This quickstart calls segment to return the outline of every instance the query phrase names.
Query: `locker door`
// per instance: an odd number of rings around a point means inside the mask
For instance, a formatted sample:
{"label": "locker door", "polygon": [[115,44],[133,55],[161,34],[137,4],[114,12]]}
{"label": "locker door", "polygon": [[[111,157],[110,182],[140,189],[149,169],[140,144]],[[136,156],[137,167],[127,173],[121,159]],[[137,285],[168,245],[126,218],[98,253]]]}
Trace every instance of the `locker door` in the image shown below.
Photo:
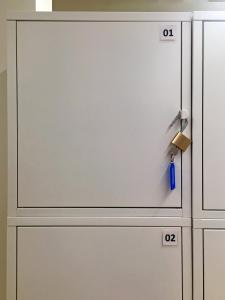
{"label": "locker door", "polygon": [[[158,300],[182,300],[182,279],[181,228],[153,227],[85,227],[19,227],[17,234],[17,300],[63,300],[106,300],[124,299],[135,300],[147,300],[151,299]],[[162,246],[162,235],[165,230],[176,232],[177,236],[177,246]]]}
{"label": "locker door", "polygon": [[225,161],[224,157],[225,149],[225,103],[224,99],[225,91],[225,70],[224,66],[225,62],[225,22],[204,22],[203,55],[203,208],[210,210],[225,210],[225,186],[224,182],[225,174]]}
{"label": "locker door", "polygon": [[181,208],[181,159],[179,153],[176,159],[177,173],[177,189],[170,193],[168,181],[168,145],[179,128],[179,124],[169,129],[169,126],[181,107],[181,22],[170,23],[176,30],[176,38],[171,41],[160,41],[160,30],[165,23],[152,22],[43,22],[17,21],[18,116],[18,207],[171,207]]}
{"label": "locker door", "polygon": [[219,300],[224,299],[225,291],[224,281],[225,275],[225,230],[208,229],[204,231],[204,296],[205,294],[204,300]]}

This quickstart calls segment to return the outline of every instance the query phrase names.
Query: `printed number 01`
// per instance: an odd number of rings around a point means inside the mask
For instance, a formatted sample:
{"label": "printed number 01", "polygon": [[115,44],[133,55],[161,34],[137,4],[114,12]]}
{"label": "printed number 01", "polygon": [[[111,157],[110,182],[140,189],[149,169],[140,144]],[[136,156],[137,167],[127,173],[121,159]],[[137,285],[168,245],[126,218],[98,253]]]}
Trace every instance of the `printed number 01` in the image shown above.
{"label": "printed number 01", "polygon": [[167,30],[169,29],[164,29],[163,32],[163,36],[166,37],[173,37],[174,35],[173,34],[173,30],[171,29]]}

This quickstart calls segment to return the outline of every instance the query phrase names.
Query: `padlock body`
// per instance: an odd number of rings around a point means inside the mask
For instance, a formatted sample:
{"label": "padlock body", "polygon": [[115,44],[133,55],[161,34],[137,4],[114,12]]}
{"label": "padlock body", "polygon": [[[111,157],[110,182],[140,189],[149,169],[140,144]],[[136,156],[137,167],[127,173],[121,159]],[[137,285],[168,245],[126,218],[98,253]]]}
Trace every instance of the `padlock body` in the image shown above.
{"label": "padlock body", "polygon": [[191,143],[191,139],[190,139],[183,134],[182,132],[178,132],[174,138],[173,139],[171,143],[181,150],[183,151],[187,151],[186,150]]}

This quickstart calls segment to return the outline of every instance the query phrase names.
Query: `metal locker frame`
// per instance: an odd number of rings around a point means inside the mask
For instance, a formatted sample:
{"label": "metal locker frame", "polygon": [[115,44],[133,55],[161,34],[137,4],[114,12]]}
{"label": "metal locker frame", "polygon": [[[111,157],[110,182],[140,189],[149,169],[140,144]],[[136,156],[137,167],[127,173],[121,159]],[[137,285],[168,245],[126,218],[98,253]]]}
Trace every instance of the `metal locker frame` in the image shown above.
{"label": "metal locker frame", "polygon": [[193,12],[193,50],[192,59],[193,63],[192,68],[192,98],[193,120],[193,136],[192,169],[192,200],[193,210],[192,214],[193,220],[193,294],[193,300],[204,300],[207,298],[205,288],[205,250],[204,236],[205,230],[225,230],[225,210],[207,209],[209,210],[203,208],[203,100],[204,58],[204,38],[203,34],[204,26],[204,22],[216,22],[225,21],[225,12]]}
{"label": "metal locker frame", "polygon": [[[113,226],[118,227],[122,226],[153,227],[176,227],[181,228],[182,236],[182,262],[183,276],[182,281],[183,291],[182,300],[192,300],[192,264],[191,239],[191,150],[188,150],[183,157],[182,165],[185,170],[183,177],[183,205],[182,209],[147,209],[127,208],[129,209],[111,208],[107,209],[103,208],[68,209],[58,208],[45,209],[39,208],[18,208],[16,203],[17,193],[17,136],[16,127],[17,113],[15,104],[17,95],[16,60],[16,24],[17,20],[30,20],[49,21],[59,20],[63,21],[74,20],[80,21],[85,20],[93,21],[98,20],[102,21],[106,20],[121,21],[163,21],[167,22],[174,21],[178,21],[182,22],[183,37],[182,44],[182,56],[183,60],[182,67],[182,96],[183,106],[190,109],[191,107],[191,13],[84,13],[62,13],[57,12],[53,13],[13,13],[8,16],[8,114],[8,131],[9,135],[8,144],[8,226],[7,287],[7,300],[17,300],[17,227],[58,226]],[[187,134],[191,135],[191,128],[189,128]]]}
{"label": "metal locker frame", "polygon": [[[190,191],[184,194],[184,211],[175,209],[170,210],[140,209],[128,209],[124,210],[118,209],[50,209],[18,209],[15,204],[17,179],[16,174],[16,155],[15,150],[16,136],[15,131],[16,109],[12,103],[16,98],[16,72],[15,68],[16,62],[15,48],[16,36],[16,20],[49,20],[53,18],[60,20],[70,20],[76,18],[81,21],[84,17],[90,20],[105,20],[105,13],[56,13],[52,14],[44,13],[23,13],[10,15],[8,29],[9,34],[8,49],[8,64],[9,68],[8,77],[8,96],[10,100],[8,109],[10,115],[9,124],[9,185],[8,194],[9,202],[8,233],[8,300],[16,300],[16,268],[17,264],[16,241],[16,228],[22,226],[87,226],[173,226],[182,227],[183,237],[187,238],[183,245],[183,266],[184,270],[183,277],[183,300],[191,299],[191,255],[189,249],[191,238],[191,210]],[[203,211],[202,205],[202,102],[202,46],[202,24],[203,20],[214,21],[225,21],[225,12],[193,12],[193,92],[192,96],[194,125],[193,130],[193,175],[192,179],[193,189],[193,277],[194,288],[193,292],[194,300],[204,300],[204,248],[203,241],[204,229],[225,229],[225,211]],[[159,13],[107,13],[107,19],[118,21],[131,18],[135,21],[158,20],[162,21],[162,16],[168,21],[178,18],[185,23],[183,28],[190,37],[191,32],[187,25],[190,20],[190,14],[183,14]],[[182,49],[182,54],[189,58],[183,68],[182,77],[186,83],[183,87],[183,98],[186,108],[189,104],[189,81],[186,75],[191,72],[187,62],[191,57],[187,50],[188,39],[185,39]],[[189,174],[190,168],[189,163],[190,155],[183,161],[183,165]],[[185,178],[184,185],[190,185],[192,178]]]}

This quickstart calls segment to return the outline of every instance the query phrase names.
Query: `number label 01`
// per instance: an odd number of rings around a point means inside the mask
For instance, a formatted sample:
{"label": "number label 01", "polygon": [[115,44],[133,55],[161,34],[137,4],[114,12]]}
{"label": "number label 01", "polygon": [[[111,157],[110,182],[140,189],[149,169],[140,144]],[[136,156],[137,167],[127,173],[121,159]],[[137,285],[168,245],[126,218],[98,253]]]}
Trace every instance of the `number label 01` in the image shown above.
{"label": "number label 01", "polygon": [[160,27],[160,40],[163,41],[172,41],[176,40],[176,38],[177,30],[176,25],[164,25]]}
{"label": "number label 01", "polygon": [[162,242],[163,246],[177,246],[178,242],[178,232],[176,231],[163,231],[162,236]]}

